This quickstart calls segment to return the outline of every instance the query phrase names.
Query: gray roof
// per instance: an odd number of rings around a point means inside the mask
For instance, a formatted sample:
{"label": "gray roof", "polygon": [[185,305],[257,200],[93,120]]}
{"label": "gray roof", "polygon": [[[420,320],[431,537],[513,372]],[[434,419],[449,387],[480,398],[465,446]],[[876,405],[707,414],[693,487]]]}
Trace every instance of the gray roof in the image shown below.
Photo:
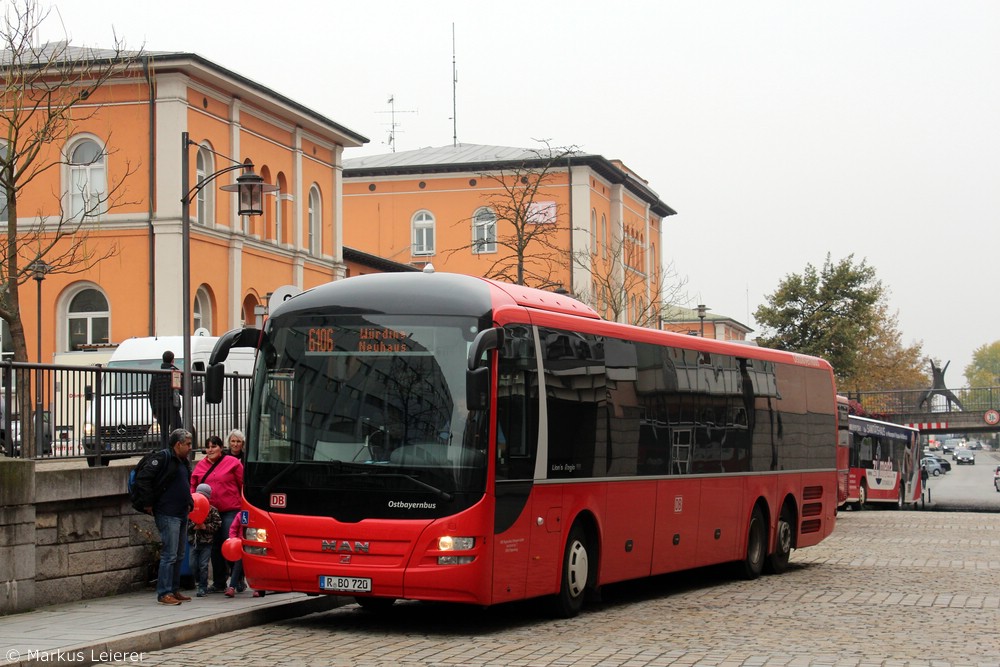
{"label": "gray roof", "polygon": [[[522,167],[533,162],[541,165],[551,160],[546,150],[473,144],[460,144],[456,146],[430,147],[415,150],[343,159],[343,175],[345,179],[354,178],[458,172],[482,172]],[[629,190],[650,204],[652,212],[663,217],[675,214],[674,210],[660,200],[658,195],[643,181],[603,156],[579,151],[570,151],[563,157],[570,165],[586,165],[613,184],[622,184]]]}

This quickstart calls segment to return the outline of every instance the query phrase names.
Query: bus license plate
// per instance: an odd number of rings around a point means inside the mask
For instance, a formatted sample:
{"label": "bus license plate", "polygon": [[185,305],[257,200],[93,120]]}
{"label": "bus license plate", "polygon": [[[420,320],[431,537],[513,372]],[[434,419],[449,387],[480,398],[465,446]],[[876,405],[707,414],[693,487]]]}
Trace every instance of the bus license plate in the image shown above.
{"label": "bus license plate", "polygon": [[372,591],[371,578],[327,576],[319,576],[319,589],[327,591],[371,593]]}

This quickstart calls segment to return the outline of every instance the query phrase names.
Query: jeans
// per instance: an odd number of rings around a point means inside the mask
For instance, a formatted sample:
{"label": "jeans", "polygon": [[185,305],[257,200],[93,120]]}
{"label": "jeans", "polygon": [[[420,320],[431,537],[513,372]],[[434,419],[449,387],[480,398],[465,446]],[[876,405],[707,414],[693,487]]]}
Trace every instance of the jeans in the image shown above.
{"label": "jeans", "polygon": [[222,554],[222,545],[229,537],[229,533],[232,522],[236,517],[239,510],[229,510],[231,511],[220,512],[222,520],[222,525],[215,534],[212,546],[212,554],[211,558],[213,574],[213,586],[217,589],[221,590],[225,588],[229,567],[229,563]]}
{"label": "jeans", "polygon": [[198,543],[192,546],[191,557],[192,561],[191,565],[196,578],[197,586],[200,592],[208,589],[208,581],[209,565],[212,549],[212,543]]}
{"label": "jeans", "polygon": [[233,562],[230,584],[234,589],[238,590],[242,584],[244,576],[242,562],[242,560],[238,560]]}
{"label": "jeans", "polygon": [[155,514],[154,518],[156,526],[159,532],[162,545],[157,584],[157,598],[180,590],[180,576],[187,544],[187,529],[188,521],[186,517],[177,517]]}

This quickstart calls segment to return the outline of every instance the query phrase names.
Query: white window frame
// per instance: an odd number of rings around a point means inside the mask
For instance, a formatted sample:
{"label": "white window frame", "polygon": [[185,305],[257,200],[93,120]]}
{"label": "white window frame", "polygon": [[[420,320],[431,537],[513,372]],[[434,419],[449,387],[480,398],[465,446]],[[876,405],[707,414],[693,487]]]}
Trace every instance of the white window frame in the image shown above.
{"label": "white window frame", "polygon": [[[70,219],[77,220],[84,218],[98,218],[106,212],[107,193],[107,154],[105,148],[94,136],[83,136],[74,139],[67,146],[66,156],[67,170],[66,190],[68,199],[67,209]],[[81,147],[91,142],[98,149],[98,158],[88,163],[73,163],[74,156]]]}
{"label": "white window frame", "polygon": [[[212,225],[215,221],[215,190],[210,184],[198,191],[196,199],[196,213],[195,222],[202,225]],[[196,156],[196,185],[208,178],[214,171],[214,157],[209,146],[201,143]]]}
{"label": "white window frame", "polygon": [[497,216],[489,207],[484,207],[475,211],[473,216],[472,233],[472,254],[479,254],[494,253],[497,251],[496,238]]}
{"label": "white window frame", "polygon": [[211,335],[212,329],[213,313],[211,299],[206,286],[201,286],[197,290],[193,306],[192,331],[197,331],[201,328],[208,330]]}
{"label": "white window frame", "polygon": [[322,199],[318,186],[314,184],[310,188],[308,198],[308,243],[307,247],[309,253],[315,256],[319,256],[322,245]]}
{"label": "white window frame", "polygon": [[[65,302],[65,310],[62,321],[66,322],[65,351],[74,351],[72,331],[74,321],[83,319],[86,323],[86,340],[84,344],[106,343],[110,342],[111,322],[111,314],[110,303],[105,292],[98,285],[91,283],[82,283],[72,293],[68,293]],[[80,311],[75,312],[71,310],[74,300],[87,291],[97,292],[104,300],[107,306],[106,310]],[[94,320],[105,319],[109,339],[105,341],[94,341]]]}
{"label": "white window frame", "polygon": [[412,255],[417,256],[429,256],[435,254],[436,222],[435,218],[432,213],[426,210],[422,210],[415,213],[411,219],[412,239]]}

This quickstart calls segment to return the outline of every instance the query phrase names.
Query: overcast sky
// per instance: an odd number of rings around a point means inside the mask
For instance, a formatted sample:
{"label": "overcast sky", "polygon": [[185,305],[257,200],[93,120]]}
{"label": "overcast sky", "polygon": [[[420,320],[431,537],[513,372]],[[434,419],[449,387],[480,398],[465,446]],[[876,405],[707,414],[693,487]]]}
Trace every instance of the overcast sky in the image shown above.
{"label": "overcast sky", "polygon": [[[289,97],[372,140],[365,148],[346,151],[346,157],[389,152],[389,96],[395,96],[397,151],[453,143],[452,100],[457,99],[457,138],[463,143],[534,147],[538,138],[624,161],[677,212],[665,225],[665,257],[687,278],[692,301],[758,329],[751,315],[786,275],[852,254],[874,266],[897,312],[905,344],[922,341],[925,354],[951,364],[945,379],[952,388],[964,384],[963,372],[976,347],[1000,339],[1000,310],[997,306],[1000,206],[1000,2],[898,0],[619,2],[564,1],[438,2],[198,1],[60,0],[42,32],[43,40],[63,38],[56,11],[75,45],[110,46],[113,29],[131,47],[196,53]],[[458,75],[457,97],[452,87],[452,27],[454,23]]]}

